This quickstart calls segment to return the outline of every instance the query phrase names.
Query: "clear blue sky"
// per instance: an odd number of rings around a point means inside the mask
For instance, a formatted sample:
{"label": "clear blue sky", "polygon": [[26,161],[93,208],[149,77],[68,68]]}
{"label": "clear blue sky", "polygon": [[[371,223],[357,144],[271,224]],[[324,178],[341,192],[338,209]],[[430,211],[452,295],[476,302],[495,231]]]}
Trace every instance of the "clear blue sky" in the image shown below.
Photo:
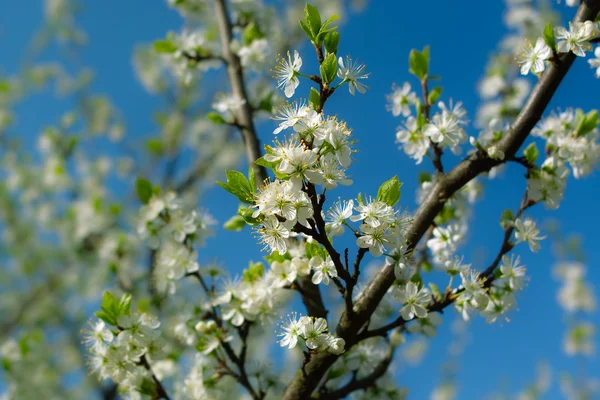
{"label": "clear blue sky", "polygon": [[[395,174],[404,182],[402,203],[411,210],[415,209],[415,189],[420,168],[430,168],[426,160],[419,168],[396,147],[394,132],[400,121],[385,110],[385,97],[394,81],[399,84],[409,79],[407,61],[409,49],[431,44],[431,72],[443,77],[444,97],[462,101],[473,120],[477,103],[476,87],[488,59],[505,30],[502,22],[503,2],[470,0],[444,1],[371,1],[365,12],[352,15],[342,29],[341,53],[350,53],[365,63],[370,73],[368,94],[352,97],[344,90],[329,102],[327,111],[346,120],[359,141],[359,153],[351,171],[355,184],[353,191],[341,190],[336,195],[351,197],[359,191],[374,195],[380,183]],[[537,361],[549,361],[555,373],[566,371],[576,372],[576,363],[562,354],[563,315],[556,305],[557,283],[551,278],[551,267],[555,260],[547,240],[539,253],[531,254],[525,246],[516,247],[523,263],[528,266],[531,279],[526,290],[518,295],[519,309],[509,314],[511,321],[489,325],[478,319],[471,323],[471,342],[462,358],[457,378],[462,399],[479,399],[498,390],[514,393],[534,380]],[[134,45],[163,37],[167,31],[179,29],[182,20],[161,1],[134,0],[128,1],[106,0],[102,1],[81,1],[84,10],[77,22],[88,32],[90,44],[83,52],[83,63],[95,69],[94,91],[107,94],[125,116],[129,134],[145,134],[156,131],[150,114],[161,104],[146,93],[134,76],[131,59]],[[503,209],[518,207],[524,183],[522,172],[512,165],[503,178],[488,182],[470,225],[469,245],[462,250],[467,260],[483,270],[496,254],[502,234],[497,222]],[[600,223],[596,209],[600,183],[597,173],[581,181],[569,180],[565,198],[556,212],[537,207],[531,213],[540,223],[550,217],[560,220],[563,232],[581,232],[591,281],[600,282],[598,242],[600,235],[595,225]],[[0,73],[17,71],[19,57],[42,17],[42,2],[31,0],[4,4],[0,13]],[[449,340],[448,330],[455,313],[450,310],[444,317],[444,325],[421,366],[396,372],[399,383],[411,387],[411,398],[424,399],[439,380],[440,363],[444,358]],[[551,109],[572,106],[587,110],[600,105],[598,98],[600,83],[583,60],[577,60],[551,104]],[[234,271],[246,267],[249,258],[259,259],[261,255],[252,235],[248,233],[231,233],[220,230],[201,253],[202,260],[217,258]],[[36,135],[42,126],[55,122],[63,107],[40,97],[20,105],[18,118],[24,135]],[[204,205],[222,222],[236,212],[237,204],[233,198],[217,188],[208,192]],[[271,141],[272,122],[261,125],[261,140]],[[589,372],[600,370],[600,362],[594,360],[588,364]],[[575,11],[559,5],[566,21]],[[559,398],[557,384],[545,398]],[[231,251],[230,242],[236,242],[236,251]],[[476,136],[477,131],[470,127],[469,134]],[[46,57],[50,61],[56,54],[49,53]],[[597,325],[599,320],[596,314],[592,319]],[[304,51],[308,58],[313,52]],[[308,89],[304,82],[300,89]]]}

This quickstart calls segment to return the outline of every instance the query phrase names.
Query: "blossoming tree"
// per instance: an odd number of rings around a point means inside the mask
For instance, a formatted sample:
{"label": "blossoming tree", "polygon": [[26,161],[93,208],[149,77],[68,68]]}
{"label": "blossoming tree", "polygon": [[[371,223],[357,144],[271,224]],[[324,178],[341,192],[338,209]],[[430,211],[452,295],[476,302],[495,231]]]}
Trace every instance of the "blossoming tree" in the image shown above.
{"label": "blossoming tree", "polygon": [[[360,155],[350,127],[340,117],[328,114],[327,101],[334,96],[360,96],[368,91],[367,78],[376,80],[358,60],[339,51],[338,13],[344,9],[337,1],[272,7],[252,1],[168,0],[169,5],[185,18],[186,28],[138,49],[134,60],[140,79],[150,92],[165,99],[166,108],[155,116],[161,134],[146,141],[143,155],[123,139],[125,127],[118,111],[106,98],[90,93],[88,70],[70,77],[71,66],[32,64],[24,74],[0,81],[0,129],[10,131],[11,106],[37,88],[53,82],[76,99],[77,107],[39,137],[40,163],[29,163],[18,144],[7,141],[3,156],[6,183],[1,190],[3,249],[16,268],[2,270],[7,296],[2,322],[2,362],[9,398],[85,398],[94,390],[106,398],[239,398],[268,399],[404,398],[411,388],[398,387],[389,371],[407,335],[434,336],[446,310],[455,309],[464,321],[481,317],[491,324],[513,311],[528,276],[516,250],[537,252],[546,237],[527,213],[533,207],[558,208],[570,174],[576,179],[592,174],[600,157],[598,110],[547,111],[549,101],[574,62],[588,62],[595,77],[600,77],[599,25],[600,0],[568,1],[578,9],[569,25],[560,26],[552,12],[528,1],[508,2],[515,33],[501,45],[481,85],[482,104],[472,125],[461,102],[452,102],[430,70],[430,47],[409,52],[409,80],[387,95],[387,108],[400,121],[395,137],[401,151],[418,165],[431,163],[432,171],[420,174],[419,207],[411,212],[402,203],[400,175],[381,177],[378,193],[357,193],[343,200],[334,193],[341,186],[352,187],[349,168]],[[520,204],[503,212],[500,223],[504,235],[493,259],[485,266],[466,264],[460,250],[483,179],[493,179],[508,162],[524,169],[527,179]],[[198,254],[216,221],[197,205],[201,189],[225,173],[219,185],[241,203],[224,226],[245,236],[252,229],[264,253],[264,262],[251,262],[239,277],[198,263]],[[567,314],[595,310],[593,291],[585,279],[585,266],[567,259],[555,268],[563,286],[558,297]],[[68,1],[47,1],[48,22],[41,38],[60,41],[71,51],[85,39]],[[570,324],[564,349],[570,354],[591,354],[594,327],[576,319]],[[228,82],[226,92],[211,93],[208,105],[197,97],[200,78],[221,72]],[[256,125],[267,117],[276,122],[272,143],[259,144]],[[89,368],[101,382],[85,378],[76,390],[61,375]],[[445,287],[433,283],[428,276],[433,269],[445,273]],[[453,398],[451,385],[439,389],[435,398]],[[235,170],[242,153],[249,166],[246,173]],[[366,255],[375,259],[375,272],[366,273]],[[569,397],[591,390],[571,384]],[[267,360],[265,356],[284,353],[290,361]],[[193,161],[182,174],[180,164],[191,152]],[[545,389],[538,381],[529,392],[533,398]],[[535,74],[534,88],[520,75]],[[308,41],[310,50],[300,54],[301,41]],[[466,135],[471,128],[480,130],[478,137]],[[114,193],[135,193],[135,200]],[[81,327],[86,355],[79,345]],[[117,177],[108,173],[118,165]]]}

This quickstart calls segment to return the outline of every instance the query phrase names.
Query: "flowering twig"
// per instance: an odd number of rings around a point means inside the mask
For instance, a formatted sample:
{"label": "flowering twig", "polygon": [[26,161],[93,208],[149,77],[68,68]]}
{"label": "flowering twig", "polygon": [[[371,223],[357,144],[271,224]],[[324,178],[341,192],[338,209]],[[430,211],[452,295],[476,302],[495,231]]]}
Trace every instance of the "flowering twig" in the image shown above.
{"label": "flowering twig", "polygon": [[[439,179],[432,188],[430,193],[415,213],[413,223],[408,229],[407,237],[412,247],[417,244],[450,197],[480,173],[486,172],[504,161],[494,160],[482,154],[471,154],[451,171]],[[498,143],[498,148],[509,158],[514,156],[541,117],[556,90],[577,56],[572,53],[567,53],[552,63],[540,78],[510,130]],[[355,341],[358,333],[364,326],[395,279],[393,265],[387,262],[368,285],[354,306],[355,312],[351,315],[343,314],[336,330],[336,334],[348,342]],[[298,371],[288,386],[283,398],[287,400],[308,398],[315,389],[330,366],[334,363],[338,356],[331,354],[322,353],[312,357],[302,371]],[[579,22],[595,19],[600,9],[600,0],[592,0],[581,3],[574,21]]]}

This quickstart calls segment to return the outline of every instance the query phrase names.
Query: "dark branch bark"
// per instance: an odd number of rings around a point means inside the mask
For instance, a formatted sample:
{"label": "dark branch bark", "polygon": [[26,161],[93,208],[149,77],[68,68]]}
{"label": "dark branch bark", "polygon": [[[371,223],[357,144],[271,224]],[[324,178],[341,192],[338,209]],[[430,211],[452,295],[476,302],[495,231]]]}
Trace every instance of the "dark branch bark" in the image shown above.
{"label": "dark branch bark", "polygon": [[[440,177],[428,196],[415,213],[413,223],[406,236],[412,248],[416,245],[429,227],[448,199],[461,188],[476,176],[502,163],[501,161],[493,160],[480,152],[469,156],[445,176]],[[550,65],[533,90],[511,129],[498,144],[498,148],[505,153],[507,159],[512,158],[527,138],[531,130],[540,119],[557,88],[574,61],[576,55],[569,53],[562,56]],[[356,343],[358,334],[375,310],[385,293],[394,281],[394,266],[386,262],[379,272],[367,287],[354,306],[354,314],[350,319],[347,314],[343,314],[336,330],[336,335],[345,339],[348,347]],[[308,363],[298,370],[292,381],[288,386],[283,398],[287,400],[308,398],[315,389],[330,366],[334,363],[338,356],[324,353],[313,355]],[[600,0],[583,0],[574,21],[580,22],[594,20],[600,9]]]}
{"label": "dark branch bark", "polygon": [[391,346],[388,353],[386,356],[369,375],[358,379],[354,377],[346,384],[338,389],[313,396],[312,398],[332,400],[344,398],[354,391],[365,390],[376,385],[376,381],[384,375],[392,362],[395,348]]}

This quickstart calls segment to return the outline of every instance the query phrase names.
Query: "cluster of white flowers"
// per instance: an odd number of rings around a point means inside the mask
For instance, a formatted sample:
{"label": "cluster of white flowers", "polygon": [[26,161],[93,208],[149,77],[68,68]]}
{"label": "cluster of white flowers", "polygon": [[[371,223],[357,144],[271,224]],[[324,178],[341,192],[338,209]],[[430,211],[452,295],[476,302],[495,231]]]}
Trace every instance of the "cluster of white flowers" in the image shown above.
{"label": "cluster of white flowers", "polygon": [[254,218],[262,218],[262,226],[258,230],[265,247],[273,251],[277,250],[281,255],[287,252],[285,239],[293,235],[292,230],[297,223],[309,228],[308,219],[313,216],[313,204],[304,189],[307,182],[317,185],[321,185],[326,189],[334,189],[338,184],[348,185],[353,182],[347,178],[345,170],[351,165],[351,133],[345,124],[334,118],[323,119],[322,115],[305,104],[284,104],[280,109],[280,116],[275,118],[281,121],[274,134],[293,127],[297,135],[282,143],[277,141],[275,147],[267,146],[264,160],[272,165],[272,169],[279,178],[265,184],[256,196]]}
{"label": "cluster of white flowers", "polygon": [[[293,263],[288,260],[282,261],[275,261],[272,268],[265,273],[263,263],[253,263],[244,273],[243,279],[226,282],[222,292],[213,301],[213,305],[220,306],[223,311],[223,320],[228,321],[234,326],[240,326],[246,321],[253,321],[257,319],[272,316],[275,306],[279,304],[283,295],[282,286],[290,284],[290,279],[298,275],[298,269],[302,274],[307,268],[303,270],[299,260]],[[305,259],[304,264],[308,264]]]}
{"label": "cluster of white flowers", "polygon": [[318,318],[307,316],[299,316],[295,313],[290,315],[287,321],[281,323],[281,328],[279,344],[283,347],[290,349],[294,348],[298,344],[298,340],[302,339],[309,350],[322,352],[325,351],[335,354],[340,354],[344,352],[345,341],[342,338],[338,338],[328,332],[327,321],[323,318]]}
{"label": "cluster of white flowers", "polygon": [[[34,331],[20,334],[18,338],[9,338],[3,341],[0,347],[0,361],[2,366],[3,388],[0,398],[7,399],[25,399],[45,397],[54,398],[61,398],[64,394],[64,389],[61,385],[60,377],[67,372],[58,360],[53,360],[53,350],[63,348],[49,342],[40,331]],[[59,357],[64,358],[70,355],[61,352]]]}
{"label": "cluster of white flowers", "polygon": [[[554,268],[554,272],[555,278],[561,282],[561,286],[558,292],[557,298],[560,306],[571,316],[595,312],[596,308],[596,297],[592,286],[586,279],[586,266],[578,262],[560,262]],[[595,342],[596,328],[592,323],[578,318],[570,324],[565,335],[563,346],[565,353],[570,356],[580,355],[589,357],[594,355],[596,346]]]}
{"label": "cluster of white flowers", "polygon": [[155,48],[158,52],[162,54],[162,61],[177,80],[186,85],[190,85],[195,78],[194,71],[205,71],[219,66],[220,60],[208,56],[212,54],[218,54],[218,44],[206,31],[195,29],[186,28],[179,34],[171,32],[164,44],[167,48],[165,49]]}
{"label": "cluster of white flowers", "polygon": [[266,65],[270,64],[271,50],[271,43],[265,38],[258,38],[253,40],[249,43],[239,48],[237,52],[240,58],[241,63],[243,67],[247,67],[255,71],[261,71]]}
{"label": "cluster of white flowers", "polygon": [[149,394],[148,390],[153,390],[152,374],[142,360],[147,364],[154,360],[159,360],[165,356],[165,341],[158,330],[160,323],[157,319],[147,314],[122,314],[117,319],[116,327],[109,327],[102,319],[90,322],[91,328],[84,333],[85,341],[91,352],[90,365],[101,379],[110,379],[119,384],[119,389],[134,396],[138,392]]}
{"label": "cluster of white flowers", "polygon": [[406,239],[405,241],[406,230],[411,222],[411,217],[406,213],[399,213],[392,207],[386,203],[380,200],[370,198],[365,202],[360,202],[355,208],[358,214],[349,216],[350,221],[356,222],[361,221],[360,229],[362,233],[356,240],[357,245],[361,248],[367,248],[373,257],[378,257],[385,253],[392,264],[403,263],[406,261]]}
{"label": "cluster of white flowers", "polygon": [[[302,65],[302,59],[297,51],[294,51],[293,59],[288,50],[287,58],[280,58],[274,72],[278,83],[278,87],[282,89],[287,98],[291,98],[294,94],[300,82],[298,77],[302,75],[299,72]],[[342,80],[336,87],[336,88],[348,82],[350,94],[354,95],[357,90],[362,94],[366,93],[367,87],[360,81],[368,78],[369,74],[365,72],[365,65],[361,64],[347,56],[344,58],[338,57],[338,66],[336,74]]]}
{"label": "cluster of white flowers", "polygon": [[516,306],[516,301],[514,293],[524,288],[526,276],[525,275],[526,271],[525,267],[520,265],[519,257],[505,255],[502,259],[502,263],[493,276],[487,279],[492,280],[492,285],[487,285],[485,279],[481,279],[478,273],[472,270],[464,271],[460,273],[462,281],[460,288],[462,291],[456,302],[455,307],[461,314],[465,321],[469,321],[473,312],[479,312],[482,317],[486,318],[487,322],[491,323],[496,321],[498,317],[504,314]]}
{"label": "cluster of white flowers", "polygon": [[570,164],[574,177],[578,178],[589,175],[594,169],[600,158],[600,149],[597,111],[593,110],[586,115],[580,109],[575,110],[570,108],[560,113],[553,113],[540,122],[532,131],[533,135],[541,138],[546,141],[547,152],[552,156],[547,159],[555,159],[547,165],[552,169],[560,168],[564,163]]}
{"label": "cluster of white flowers", "polygon": [[[555,27],[553,33],[556,44],[556,51],[559,53],[566,53],[571,52],[580,57],[586,57],[586,51],[590,51],[592,48],[590,41],[599,35],[598,22],[586,21],[580,22],[569,23],[569,29],[562,27]],[[518,58],[518,63],[521,65],[520,70],[521,74],[526,75],[531,71],[535,74],[540,74],[544,71],[547,61],[551,58],[553,50],[548,45],[544,38],[538,38],[534,47],[528,40],[525,45]],[[590,66],[595,67],[595,61],[590,59]]]}
{"label": "cluster of white flowers", "polygon": [[[454,106],[451,100],[449,106],[441,101],[437,103],[439,109],[428,122],[421,113],[418,97],[411,89],[410,83],[405,82],[402,87],[393,86],[393,92],[386,96],[388,101],[387,109],[395,116],[402,115],[405,119],[396,132],[396,138],[402,150],[410,157],[416,160],[419,165],[427,153],[431,142],[435,143],[441,147],[447,147],[457,154],[460,153],[460,144],[466,140],[466,134],[463,127],[467,124],[466,113],[461,102],[457,102]],[[413,107],[418,114],[412,115]]]}
{"label": "cluster of white flowers", "polygon": [[[534,67],[538,70],[546,61],[545,48],[537,40],[547,21],[555,19],[554,14],[547,8],[538,6],[536,2],[530,0],[506,1],[507,9],[505,15],[505,21],[509,31],[506,36],[501,42],[498,50],[490,60],[486,69],[486,76],[480,81],[479,90],[482,101],[477,112],[476,122],[479,128],[487,128],[491,120],[497,120],[500,126],[512,121],[523,105],[531,88],[531,84],[528,80],[518,76],[515,66],[515,56],[523,52],[524,37],[527,41],[527,52],[532,57],[531,64],[527,71]],[[483,146],[489,148],[491,144]],[[534,46],[528,47],[533,42]]]}
{"label": "cluster of white flowers", "polygon": [[184,205],[173,192],[168,192],[163,195],[153,195],[141,209],[137,230],[140,237],[145,240],[150,248],[157,250],[154,275],[159,291],[174,294],[176,290],[175,282],[180,279],[188,273],[192,273],[198,271],[197,255],[192,246],[194,242],[202,244],[205,238],[212,234],[210,227],[215,222],[208,213],[194,211],[185,211]]}
{"label": "cluster of white flowers", "polygon": [[569,313],[584,312],[594,312],[596,309],[596,298],[592,287],[586,279],[586,266],[578,262],[563,262],[557,264],[554,268],[554,277],[562,283],[557,298],[560,306]]}

